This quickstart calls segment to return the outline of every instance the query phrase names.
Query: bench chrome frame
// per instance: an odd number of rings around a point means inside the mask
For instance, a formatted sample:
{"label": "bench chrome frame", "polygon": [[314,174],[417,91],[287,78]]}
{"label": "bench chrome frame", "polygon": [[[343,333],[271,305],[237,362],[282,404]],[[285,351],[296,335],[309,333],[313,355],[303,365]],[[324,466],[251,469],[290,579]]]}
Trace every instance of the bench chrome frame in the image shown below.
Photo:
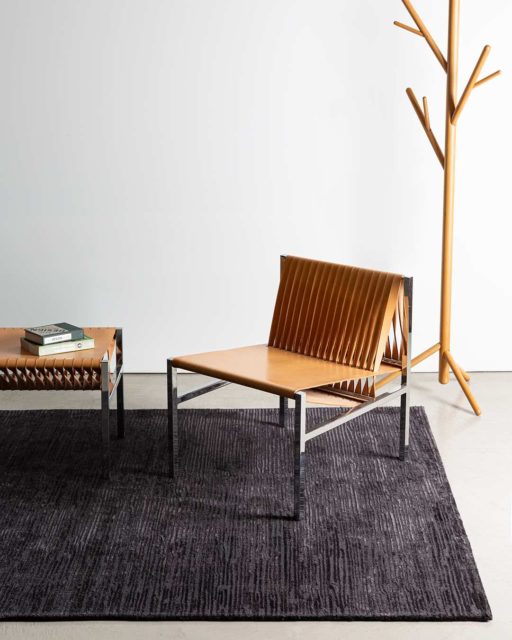
{"label": "bench chrome frame", "polygon": [[[101,424],[102,442],[103,474],[105,478],[110,479],[110,400],[115,392],[116,394],[117,410],[117,437],[120,439],[124,438],[125,432],[124,409],[124,384],[123,375],[124,371],[123,360],[123,333],[122,328],[117,328],[115,332],[116,366],[116,371],[111,374],[109,370],[109,365],[108,352],[105,353],[101,361]],[[113,377],[113,385],[111,390],[109,383]]]}
{"label": "bench chrome frame", "polygon": [[[400,419],[398,456],[401,461],[405,460],[409,444],[410,412],[410,382],[412,327],[412,278],[404,278],[404,295],[407,300],[408,312],[408,329],[405,364],[401,374],[401,383],[398,389],[388,392],[384,392],[342,413],[334,418],[323,422],[306,431],[306,391],[299,391],[294,396],[295,405],[294,414],[294,474],[293,478],[294,500],[293,518],[299,521],[303,516],[305,504],[304,495],[306,447],[307,442],[362,415],[395,399],[400,398]],[[177,378],[177,369],[172,366],[172,359],[167,359],[168,424],[168,444],[169,476],[174,479],[177,469],[178,439],[178,406],[182,403],[230,384],[230,381],[220,379],[178,397]],[[279,425],[284,428],[286,423],[286,413],[288,406],[288,397],[280,397],[279,406]]]}

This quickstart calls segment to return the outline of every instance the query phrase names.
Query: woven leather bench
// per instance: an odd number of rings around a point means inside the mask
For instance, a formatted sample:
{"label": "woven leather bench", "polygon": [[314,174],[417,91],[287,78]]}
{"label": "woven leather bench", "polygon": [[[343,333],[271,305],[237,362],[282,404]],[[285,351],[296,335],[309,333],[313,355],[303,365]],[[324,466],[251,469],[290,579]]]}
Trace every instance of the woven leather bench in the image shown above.
{"label": "woven leather bench", "polygon": [[[122,330],[114,328],[85,328],[85,334],[95,339],[95,348],[89,350],[39,357],[23,352],[20,348],[20,337],[24,337],[24,330],[19,328],[0,328],[0,390],[66,390],[79,391],[84,390],[101,391],[103,458],[103,473],[108,477],[110,473],[110,438],[109,407],[111,395],[117,390],[117,430],[119,439],[124,437],[123,351]],[[109,371],[111,362],[115,362],[115,371]]]}

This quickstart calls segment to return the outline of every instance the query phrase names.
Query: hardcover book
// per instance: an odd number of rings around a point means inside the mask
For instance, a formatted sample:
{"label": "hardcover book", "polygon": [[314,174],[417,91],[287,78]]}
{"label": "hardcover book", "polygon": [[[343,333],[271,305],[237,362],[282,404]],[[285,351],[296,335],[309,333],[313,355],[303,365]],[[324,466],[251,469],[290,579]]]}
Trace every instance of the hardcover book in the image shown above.
{"label": "hardcover book", "polygon": [[83,329],[64,322],[62,323],[52,324],[25,329],[25,338],[34,343],[41,345],[45,345],[74,340],[82,340],[84,337]]}
{"label": "hardcover book", "polygon": [[43,345],[34,344],[34,343],[24,338],[20,338],[21,348],[36,356],[44,356],[83,350],[93,349],[95,345],[94,339],[84,335],[83,339]]}

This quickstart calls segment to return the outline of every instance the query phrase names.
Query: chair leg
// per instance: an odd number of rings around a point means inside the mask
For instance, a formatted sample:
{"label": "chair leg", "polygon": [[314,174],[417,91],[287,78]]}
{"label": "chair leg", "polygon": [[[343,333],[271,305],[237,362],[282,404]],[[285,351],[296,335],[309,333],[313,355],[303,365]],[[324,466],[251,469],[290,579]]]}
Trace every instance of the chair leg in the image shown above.
{"label": "chair leg", "polygon": [[109,379],[108,362],[106,359],[101,362],[101,369],[102,373],[101,380],[101,420],[102,442],[103,474],[106,479],[110,479],[110,428],[109,419],[110,415],[109,400]]}
{"label": "chair leg", "polygon": [[408,450],[409,440],[409,427],[410,417],[409,394],[409,388],[405,392],[401,397],[400,408],[400,431],[399,454],[400,460],[404,461]]}
{"label": "chair leg", "polygon": [[122,439],[125,435],[124,408],[124,380],[122,372],[116,391],[117,405],[117,434],[118,438]]}
{"label": "chair leg", "polygon": [[411,363],[412,327],[412,310],[413,282],[413,278],[404,278],[404,317],[407,333],[407,337],[405,342],[406,352],[405,368],[402,368],[401,383],[405,390],[401,397],[400,408],[400,431],[399,454],[399,459],[403,461],[406,456],[409,444],[410,401],[410,375]]}
{"label": "chair leg", "polygon": [[305,471],[305,439],[306,417],[306,407],[305,394],[299,391],[295,396],[294,427],[294,519],[299,521],[302,517],[304,509],[304,493]]}
{"label": "chair leg", "polygon": [[168,476],[174,479],[176,471],[177,456],[178,450],[178,407],[177,384],[177,372],[176,368],[172,367],[171,360],[167,360],[167,383],[168,405]]}
{"label": "chair leg", "polygon": [[288,408],[288,398],[284,397],[280,397],[279,400],[279,425],[284,428],[286,423],[286,412]]}

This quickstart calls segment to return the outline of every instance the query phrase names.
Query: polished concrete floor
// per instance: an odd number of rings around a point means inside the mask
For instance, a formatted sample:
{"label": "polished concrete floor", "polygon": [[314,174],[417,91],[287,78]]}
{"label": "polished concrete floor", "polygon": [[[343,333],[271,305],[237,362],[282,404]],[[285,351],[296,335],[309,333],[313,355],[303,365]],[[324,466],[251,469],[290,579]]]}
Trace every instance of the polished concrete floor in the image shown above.
{"label": "polished concrete floor", "polygon": [[[451,623],[309,622],[305,623],[205,622],[170,622],[164,623],[116,622],[0,623],[0,639],[5,640],[37,639],[68,640],[101,640],[118,637],[128,640],[178,639],[267,640],[295,640],[374,639],[413,640],[479,639],[512,640],[512,426],[510,402],[512,393],[512,373],[479,373],[473,375],[471,384],[483,410],[481,418],[474,417],[456,381],[441,387],[433,374],[414,373],[413,378],[412,403],[425,406],[445,465],[449,480],[465,525],[495,618],[491,623]],[[98,407],[98,394],[91,393],[5,392],[0,395],[0,408],[81,408]],[[127,408],[160,408],[166,405],[166,383],[164,375],[126,375],[125,390]],[[190,402],[188,406],[233,407],[254,407],[277,406],[276,397],[232,385]],[[191,388],[200,384],[200,376],[185,375],[180,377],[180,388]]]}

